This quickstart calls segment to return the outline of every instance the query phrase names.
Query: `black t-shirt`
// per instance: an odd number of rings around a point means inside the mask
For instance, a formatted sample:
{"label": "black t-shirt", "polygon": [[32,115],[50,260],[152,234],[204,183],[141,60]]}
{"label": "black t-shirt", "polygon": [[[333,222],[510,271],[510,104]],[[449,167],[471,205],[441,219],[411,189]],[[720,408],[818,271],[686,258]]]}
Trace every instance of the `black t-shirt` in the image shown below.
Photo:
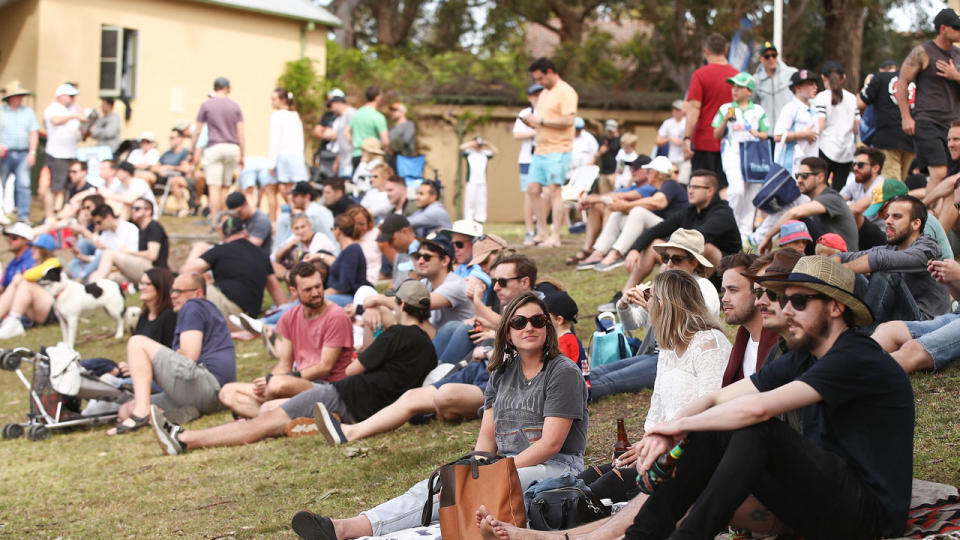
{"label": "black t-shirt", "polygon": [[161,311],[153,321],[149,320],[148,314],[145,310],[138,320],[133,334],[145,336],[167,347],[172,347],[177,320],[177,316],[171,307]]}
{"label": "black t-shirt", "polygon": [[345,193],[344,196],[334,203],[330,205],[327,205],[327,207],[335,217],[346,211],[348,208],[354,204]]}
{"label": "black t-shirt", "polygon": [[72,182],[68,183],[66,190],[65,200],[69,201],[73,197],[78,193],[88,190],[96,189],[95,186],[88,183],[84,180],[83,184],[79,186]]}
{"label": "black t-shirt", "polygon": [[861,99],[869,105],[873,105],[875,131],[869,141],[873,146],[882,149],[914,151],[914,146],[912,138],[903,132],[901,115],[895,93],[898,79],[898,73],[890,72],[878,72],[872,78],[870,84],[863,88],[860,93]]}
{"label": "black t-shirt", "polygon": [[138,244],[138,250],[143,251],[148,248],[148,242],[158,242],[160,247],[157,259],[153,263],[154,267],[168,268],[169,241],[164,229],[158,221],[152,220],[146,227],[140,230]]}
{"label": "black t-shirt", "polygon": [[608,145],[608,151],[601,155],[599,162],[600,174],[613,174],[616,170],[616,156],[621,148],[620,139],[619,135],[611,138],[604,134],[598,141],[599,146]]}
{"label": "black t-shirt", "polygon": [[909,379],[898,363],[867,335],[857,330],[849,330],[839,336],[832,348],[820,360],[807,353],[790,352],[767,364],[750,378],[760,392],[771,390],[796,380],[806,383],[821,396],[822,401],[803,409],[803,434],[820,447],[839,456],[858,473],[885,510],[883,533],[885,537],[899,537],[904,531],[912,492],[914,408],[913,393]]}
{"label": "black t-shirt", "polygon": [[260,313],[267,276],[273,272],[269,259],[263,251],[245,238],[241,238],[230,242],[216,245],[200,256],[211,267],[216,285],[224,295],[251,316],[257,317]]}
{"label": "black t-shirt", "polygon": [[358,360],[365,367],[365,372],[331,383],[337,390],[339,395],[356,421],[362,421],[396,400],[407,390],[419,386],[425,377],[437,364],[436,352],[428,335],[417,326],[396,324],[386,330],[358,355]]}
{"label": "black t-shirt", "polygon": [[663,209],[654,211],[654,214],[664,219],[668,218],[675,215],[684,210],[689,206],[688,195],[686,187],[673,180],[665,180],[658,191],[664,194],[668,201],[668,205]]}
{"label": "black t-shirt", "polygon": [[860,250],[866,250],[876,246],[884,245],[887,243],[885,232],[880,230],[878,226],[868,219],[865,219],[858,232],[858,244]]}

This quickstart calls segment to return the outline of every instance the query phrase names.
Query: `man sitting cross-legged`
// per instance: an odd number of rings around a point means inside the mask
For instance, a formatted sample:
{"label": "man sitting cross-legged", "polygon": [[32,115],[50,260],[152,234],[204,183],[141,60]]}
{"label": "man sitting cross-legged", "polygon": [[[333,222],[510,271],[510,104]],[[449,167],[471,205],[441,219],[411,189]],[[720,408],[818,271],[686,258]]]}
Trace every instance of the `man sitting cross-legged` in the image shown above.
{"label": "man sitting cross-legged", "polygon": [[282,435],[302,435],[313,422],[309,417],[317,410],[336,413],[346,421],[358,421],[366,418],[395,399],[406,390],[421,384],[424,377],[437,364],[426,329],[429,312],[429,293],[422,283],[412,280],[403,284],[397,291],[396,300],[400,305],[401,314],[397,324],[387,329],[348,366],[346,378],[330,383],[324,382],[285,401],[277,407],[262,411],[257,417],[245,422],[232,422],[212,428],[193,431],[183,429],[180,425],[169,422],[158,407],[151,408],[154,431],[164,451],[171,456],[202,447],[240,445]]}
{"label": "man sitting cross-legged", "polygon": [[225,385],[219,393],[221,402],[239,416],[251,418],[259,414],[264,403],[270,400],[294,396],[313,387],[315,381],[336,381],[344,378],[353,355],[353,339],[352,322],[340,307],[324,298],[324,290],[327,273],[326,265],[300,262],[290,270],[291,291],[300,302],[282,315],[275,329],[277,337],[273,345],[279,358],[268,375],[255,379],[252,383],[236,382]]}
{"label": "man sitting cross-legged", "polygon": [[[224,317],[214,305],[205,298],[206,282],[201,275],[194,273],[182,273],[174,280],[171,294],[173,309],[178,313],[172,349],[144,336],[132,336],[127,344],[127,362],[134,389],[134,399],[122,406],[119,414],[121,419],[115,430],[116,435],[134,431],[149,424],[151,402],[182,422],[222,409],[218,394],[222,386],[236,380],[236,361],[234,345]],[[151,385],[155,382],[162,389],[162,393],[151,396]]]}

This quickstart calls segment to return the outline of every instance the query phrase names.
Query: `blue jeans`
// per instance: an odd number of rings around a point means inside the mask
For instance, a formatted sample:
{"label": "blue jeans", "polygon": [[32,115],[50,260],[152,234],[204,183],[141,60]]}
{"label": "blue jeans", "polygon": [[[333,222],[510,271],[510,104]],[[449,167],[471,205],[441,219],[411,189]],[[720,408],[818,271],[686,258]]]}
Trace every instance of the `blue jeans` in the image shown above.
{"label": "blue jeans", "polygon": [[472,353],[474,346],[473,342],[470,340],[468,332],[472,327],[460,321],[452,321],[445,324],[438,329],[433,342],[438,358],[438,363],[456,363]]}
{"label": "blue jeans", "polygon": [[29,218],[29,212],[31,200],[30,187],[30,169],[27,159],[28,151],[24,150],[8,150],[7,155],[0,160],[0,180],[4,185],[7,178],[11,172],[15,175],[15,204],[17,209],[18,221],[27,221]]}
{"label": "blue jeans", "polygon": [[81,236],[77,241],[76,246],[81,254],[94,257],[88,262],[84,262],[76,257],[69,262],[67,268],[69,273],[73,278],[81,281],[85,280],[98,268],[102,252],[98,252],[96,248],[90,241]]}
{"label": "blue jeans", "polygon": [[343,307],[349,304],[353,303],[354,298],[354,294],[326,294],[325,297],[328,300],[333,302],[339,306]]}
{"label": "blue jeans", "polygon": [[899,272],[873,272],[869,280],[862,275],[857,274],[855,290],[870,309],[874,317],[874,325],[893,320],[914,321],[924,317],[921,313],[911,292],[903,281],[902,276]]}
{"label": "blue jeans", "polygon": [[910,333],[911,337],[917,341],[931,356],[934,362],[934,370],[939,371],[960,358],[960,313],[947,313],[926,321],[903,321]]}
{"label": "blue jeans", "polygon": [[656,378],[658,354],[649,354],[629,358],[605,364],[591,369],[590,376],[591,384],[590,401],[595,401],[605,396],[621,393],[630,393],[653,387]]}
{"label": "blue jeans", "polygon": [[271,326],[275,326],[278,322],[284,313],[285,313],[300,303],[298,299],[294,299],[294,300],[285,304],[281,305],[278,311],[270,315],[266,316],[262,318],[263,322]]}
{"label": "blue jeans", "polygon": [[[373,536],[380,536],[408,528],[420,526],[420,521],[428,491],[427,479],[414,484],[406,493],[360,514],[366,516],[372,525]],[[532,482],[559,476],[565,473],[576,475],[584,468],[582,456],[557,454],[545,462],[535,466],[519,468],[517,470],[522,489],[526,489]],[[436,494],[433,499],[433,509],[432,522],[439,521],[439,498]]]}

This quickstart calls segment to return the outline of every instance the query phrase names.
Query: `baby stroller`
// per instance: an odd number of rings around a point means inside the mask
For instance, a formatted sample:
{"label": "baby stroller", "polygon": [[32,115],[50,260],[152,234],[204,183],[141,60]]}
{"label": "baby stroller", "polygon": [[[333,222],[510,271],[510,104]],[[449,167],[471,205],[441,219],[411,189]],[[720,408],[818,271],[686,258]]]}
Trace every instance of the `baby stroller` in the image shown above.
{"label": "baby stroller", "polygon": [[[26,422],[5,424],[2,429],[2,439],[12,439],[25,435],[30,440],[43,440],[49,438],[51,430],[79,426],[91,426],[115,421],[117,415],[115,411],[84,413],[83,400],[95,400],[120,404],[132,399],[132,393],[102,381],[81,367],[79,354],[61,343],[55,347],[47,347],[38,353],[23,347],[0,351],[0,369],[15,372],[29,392],[30,408]],[[32,364],[32,379],[28,379],[20,367],[21,363]]]}

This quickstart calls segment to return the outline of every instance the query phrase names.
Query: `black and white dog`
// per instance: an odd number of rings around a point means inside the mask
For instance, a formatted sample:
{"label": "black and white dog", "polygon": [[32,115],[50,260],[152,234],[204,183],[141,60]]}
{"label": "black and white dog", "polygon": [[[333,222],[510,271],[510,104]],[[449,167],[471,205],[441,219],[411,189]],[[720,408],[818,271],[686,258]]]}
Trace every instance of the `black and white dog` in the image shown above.
{"label": "black and white dog", "polygon": [[101,308],[116,321],[117,327],[114,339],[123,337],[125,302],[124,294],[119,284],[109,279],[101,279],[93,283],[85,285],[70,279],[64,275],[62,267],[51,267],[36,281],[54,296],[54,309],[59,321],[64,344],[74,348],[80,315]]}

